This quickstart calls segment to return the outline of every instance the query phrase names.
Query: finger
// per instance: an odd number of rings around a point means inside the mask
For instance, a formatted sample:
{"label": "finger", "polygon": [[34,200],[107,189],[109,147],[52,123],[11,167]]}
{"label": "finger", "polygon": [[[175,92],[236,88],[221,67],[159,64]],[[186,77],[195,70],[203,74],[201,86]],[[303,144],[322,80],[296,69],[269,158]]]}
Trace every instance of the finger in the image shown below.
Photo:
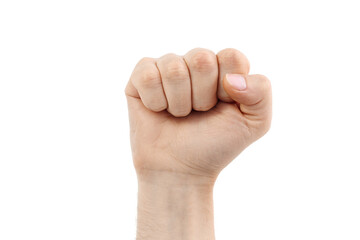
{"label": "finger", "polygon": [[191,87],[190,78],[189,74],[188,69],[182,57],[178,56],[174,54],[168,54],[158,59],[157,64],[160,73],[165,94],[168,104],[167,111],[176,117],[181,117],[186,116],[190,113],[192,108],[191,97]]}
{"label": "finger", "polygon": [[221,51],[217,54],[218,61],[219,67],[219,77],[217,95],[219,99],[225,102],[231,102],[233,101],[228,95],[224,89],[223,85],[223,81],[224,77],[227,73],[238,74],[242,74],[246,75],[249,73],[250,65],[250,64],[248,60],[244,54],[239,51],[235,49],[228,48]]}
{"label": "finger", "polygon": [[224,88],[227,93],[234,101],[238,103],[241,111],[247,118],[251,120],[256,120],[252,122],[256,124],[260,123],[262,129],[268,130],[270,126],[271,120],[272,103],[271,84],[269,80],[265,76],[261,75],[248,75],[232,74],[228,74],[224,77],[223,84]]}
{"label": "finger", "polygon": [[199,111],[206,111],[210,109],[216,105],[217,101],[218,68],[216,56],[212,51],[205,49],[197,48],[188,52],[184,57],[185,63],[186,61],[189,71],[191,80],[192,102],[192,109]]}
{"label": "finger", "polygon": [[160,74],[155,64],[155,60],[151,58],[142,58],[136,66],[131,76],[130,81],[127,87],[129,93],[134,97],[139,97],[146,108],[156,112],[161,111],[167,108],[167,103],[165,95],[162,86],[161,81]]}

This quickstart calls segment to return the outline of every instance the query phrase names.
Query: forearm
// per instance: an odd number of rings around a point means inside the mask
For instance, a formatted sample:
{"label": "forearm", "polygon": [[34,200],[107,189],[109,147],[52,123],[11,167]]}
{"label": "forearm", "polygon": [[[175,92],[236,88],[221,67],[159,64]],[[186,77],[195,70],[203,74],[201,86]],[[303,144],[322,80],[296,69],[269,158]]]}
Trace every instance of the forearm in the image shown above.
{"label": "forearm", "polygon": [[213,197],[213,181],[199,176],[191,176],[183,174],[163,172],[149,172],[137,176],[139,189],[138,196],[137,240],[153,239],[160,240],[190,240],[194,239],[201,240],[211,240],[215,239],[214,232]]}

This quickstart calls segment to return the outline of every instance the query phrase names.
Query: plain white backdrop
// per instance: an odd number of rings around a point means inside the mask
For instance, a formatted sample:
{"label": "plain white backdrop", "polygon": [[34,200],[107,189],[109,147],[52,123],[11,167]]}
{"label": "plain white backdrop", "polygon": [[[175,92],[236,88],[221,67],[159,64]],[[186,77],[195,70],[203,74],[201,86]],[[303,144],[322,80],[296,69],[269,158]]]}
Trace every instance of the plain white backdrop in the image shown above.
{"label": "plain white backdrop", "polygon": [[251,73],[265,74],[271,81],[273,88],[273,124],[270,133],[247,149],[221,173],[214,189],[216,238],[220,240],[241,239],[253,240],[274,239],[342,239],[351,240],[360,239],[360,73],[360,19],[358,1],[139,1],[30,1],[2,0],[0,4],[0,240],[99,239],[135,239],[137,182],[131,159],[126,101],[123,91],[136,62],[144,56],[157,57],[170,52],[182,54],[195,47],[209,48],[215,52],[228,47],[237,48],[246,54],[251,64]]}

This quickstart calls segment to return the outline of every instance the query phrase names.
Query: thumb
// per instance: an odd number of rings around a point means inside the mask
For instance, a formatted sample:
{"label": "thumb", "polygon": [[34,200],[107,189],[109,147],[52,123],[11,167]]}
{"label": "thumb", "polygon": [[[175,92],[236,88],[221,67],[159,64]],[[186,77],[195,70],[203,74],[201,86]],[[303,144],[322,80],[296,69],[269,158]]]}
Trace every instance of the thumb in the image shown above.
{"label": "thumb", "polygon": [[268,124],[267,128],[270,128],[272,106],[271,87],[270,81],[265,76],[261,75],[252,75],[230,74],[226,74],[223,80],[224,89],[229,96],[236,102],[237,102],[240,109],[244,116],[251,120],[261,121],[263,125],[264,124]]}

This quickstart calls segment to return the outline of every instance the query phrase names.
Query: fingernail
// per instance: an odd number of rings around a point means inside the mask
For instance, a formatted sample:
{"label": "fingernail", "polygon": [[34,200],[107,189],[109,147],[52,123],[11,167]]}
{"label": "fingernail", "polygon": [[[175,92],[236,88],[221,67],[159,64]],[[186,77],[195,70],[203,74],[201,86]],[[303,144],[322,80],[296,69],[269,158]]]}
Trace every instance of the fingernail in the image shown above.
{"label": "fingernail", "polygon": [[246,89],[246,87],[247,87],[245,78],[242,75],[238,74],[227,74],[226,77],[231,86],[236,89],[241,91]]}

